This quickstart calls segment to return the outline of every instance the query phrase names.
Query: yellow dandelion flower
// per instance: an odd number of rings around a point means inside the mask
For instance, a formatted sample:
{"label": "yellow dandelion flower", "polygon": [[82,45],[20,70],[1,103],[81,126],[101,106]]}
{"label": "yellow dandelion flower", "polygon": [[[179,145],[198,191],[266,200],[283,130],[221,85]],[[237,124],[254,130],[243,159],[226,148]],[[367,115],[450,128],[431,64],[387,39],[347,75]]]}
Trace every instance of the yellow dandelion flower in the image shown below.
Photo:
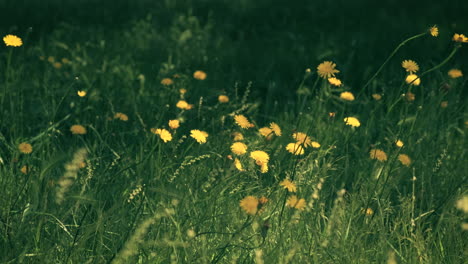
{"label": "yellow dandelion flower", "polygon": [[395,143],[396,146],[401,148],[402,147],[404,146],[404,142],[398,139]]}
{"label": "yellow dandelion flower", "polygon": [[71,133],[74,134],[83,135],[87,133],[87,131],[85,127],[81,125],[77,125],[79,124],[75,125],[72,125],[70,128]]}
{"label": "yellow dandelion flower", "polygon": [[442,101],[440,105],[442,109],[443,108],[446,108],[448,105],[448,101]]}
{"label": "yellow dandelion flower", "polygon": [[336,112],[329,112],[328,114],[330,118],[332,118],[336,116]]}
{"label": "yellow dandelion flower", "polygon": [[257,213],[258,206],[259,204],[259,200],[254,196],[248,196],[246,197],[240,201],[240,206],[247,214],[254,215]]}
{"label": "yellow dandelion flower", "polygon": [[80,97],[85,97],[87,93],[87,92],[83,90],[81,91],[77,91],[77,95]]}
{"label": "yellow dandelion flower", "polygon": [[207,76],[207,74],[205,72],[198,70],[193,73],[193,77],[198,80],[205,80]]}
{"label": "yellow dandelion flower", "polygon": [[187,92],[187,90],[183,88],[182,88],[180,89],[179,90],[180,94],[183,95]]}
{"label": "yellow dandelion flower", "polygon": [[229,102],[229,97],[225,95],[219,95],[218,100],[220,103],[225,103]]}
{"label": "yellow dandelion flower", "polygon": [[405,95],[406,99],[409,101],[414,101],[415,99],[415,94],[414,94],[411,92],[407,92]]}
{"label": "yellow dandelion flower", "polygon": [[263,205],[267,203],[269,199],[264,196],[263,195],[260,199],[259,197],[259,203]]}
{"label": "yellow dandelion flower", "polygon": [[53,65],[54,68],[59,69],[63,66],[62,63],[58,62],[55,62]]}
{"label": "yellow dandelion flower", "polygon": [[353,127],[359,127],[361,125],[358,119],[354,117],[347,117],[343,119],[345,120],[343,121],[347,124],[345,125],[349,125]]}
{"label": "yellow dandelion flower", "polygon": [[23,142],[18,145],[18,147],[19,151],[24,154],[28,154],[32,153],[32,145],[26,142]]}
{"label": "yellow dandelion flower", "polygon": [[281,129],[275,122],[271,122],[270,125],[271,130],[273,131],[276,136],[281,136]]}
{"label": "yellow dandelion flower", "polygon": [[244,140],[244,135],[243,137],[242,133],[238,132],[233,132],[232,134],[234,142],[235,141],[239,141]]}
{"label": "yellow dandelion flower", "polygon": [[315,141],[313,141],[312,143],[311,141],[311,146],[314,148],[320,148],[321,147],[320,143],[319,143]]}
{"label": "yellow dandelion flower", "polygon": [[382,96],[379,94],[372,94],[373,99],[377,101],[380,100],[381,100]]}
{"label": "yellow dandelion flower", "polygon": [[330,77],[332,78],[328,78],[328,81],[330,84],[338,87],[342,85],[342,84],[341,80],[338,79],[334,77]]}
{"label": "yellow dandelion flower", "polygon": [[399,154],[398,156],[398,160],[403,164],[401,165],[408,166],[412,163],[411,159],[408,155],[404,154]]}
{"label": "yellow dandelion flower", "polygon": [[285,146],[286,150],[295,155],[303,155],[305,151],[304,150],[300,143],[289,143],[286,147]]}
{"label": "yellow dandelion flower", "polygon": [[155,134],[160,136],[160,137],[165,143],[168,142],[172,140],[172,136],[170,132],[168,130],[164,129],[151,129],[151,131]]}
{"label": "yellow dandelion flower", "polygon": [[241,142],[236,142],[231,145],[231,150],[234,154],[239,155],[244,155],[247,151],[247,145]]}
{"label": "yellow dandelion flower", "polygon": [[461,34],[455,33],[452,39],[453,41],[461,43],[468,43],[468,37],[467,37],[463,34]]}
{"label": "yellow dandelion flower", "polygon": [[21,47],[23,43],[22,44],[22,39],[14,35],[6,35],[3,39],[4,42],[6,46]]}
{"label": "yellow dandelion flower", "polygon": [[435,25],[433,26],[429,29],[429,31],[430,35],[434,37],[437,37],[439,34],[439,30],[437,26]]}
{"label": "yellow dandelion flower", "polygon": [[238,158],[237,157],[234,161],[234,164],[237,170],[238,169],[240,171],[244,171],[242,164]]}
{"label": "yellow dandelion flower", "polygon": [[325,61],[320,64],[319,64],[317,68],[317,72],[319,76],[325,79],[326,78],[334,77],[335,75],[335,73],[339,73],[340,71],[336,69],[335,70],[336,64],[330,61]]}
{"label": "yellow dandelion flower", "polygon": [[462,71],[458,69],[452,69],[448,71],[448,73],[449,77],[454,79],[457,78],[458,78],[463,76]]}
{"label": "yellow dandelion flower", "polygon": [[373,215],[374,214],[374,210],[372,208],[368,208],[365,210],[365,214],[369,216]]}
{"label": "yellow dandelion flower", "polygon": [[24,165],[20,170],[23,174],[28,174],[29,170],[28,166]]}
{"label": "yellow dandelion flower", "polygon": [[418,65],[415,61],[411,60],[404,60],[401,65],[405,70],[411,74],[412,74],[418,71],[419,70],[419,66]]}
{"label": "yellow dandelion flower", "polygon": [[296,192],[297,190],[296,186],[293,182],[288,179],[284,179],[281,183],[280,181],[280,186],[282,186],[290,192]]}
{"label": "yellow dandelion flower", "polygon": [[176,119],[177,120],[169,120],[168,124],[170,128],[175,130],[176,129],[180,127],[180,121]]}
{"label": "yellow dandelion flower", "polygon": [[464,212],[464,213],[468,213],[468,195],[464,195],[463,197],[456,201],[456,205],[455,203],[456,208]]}
{"label": "yellow dandelion flower", "polygon": [[263,136],[269,138],[273,135],[273,130],[271,128],[267,127],[264,127],[259,129],[259,133]]}
{"label": "yellow dandelion flower", "polygon": [[189,135],[193,138],[200,144],[206,143],[208,135],[209,134],[204,131],[196,130],[191,130],[191,135]]}
{"label": "yellow dandelion flower", "polygon": [[244,115],[235,115],[234,118],[237,125],[244,129],[246,129],[250,128],[252,124],[249,121]]}
{"label": "yellow dandelion flower", "polygon": [[418,76],[414,74],[411,74],[407,76],[405,80],[406,82],[407,83],[415,86],[419,86],[421,82],[421,80]]}
{"label": "yellow dandelion flower", "polygon": [[312,144],[311,140],[310,139],[307,135],[307,134],[300,132],[295,132],[297,133],[293,133],[292,136],[297,142],[297,143],[301,144],[305,147],[311,146]]}
{"label": "yellow dandelion flower", "polygon": [[257,165],[260,165],[265,164],[269,162],[269,156],[266,152],[258,150],[257,151],[253,151],[250,153],[250,157],[256,161]]}
{"label": "yellow dandelion flower", "polygon": [[387,156],[385,152],[379,149],[372,149],[370,152],[370,158],[372,159],[376,159],[380,161],[385,161],[387,160]]}
{"label": "yellow dandelion flower", "polygon": [[187,109],[189,104],[184,100],[179,100],[176,105],[177,108],[183,109]]}
{"label": "yellow dandelion flower", "polygon": [[167,86],[172,85],[174,83],[172,79],[170,78],[164,78],[161,80],[161,84]]}
{"label": "yellow dandelion flower", "polygon": [[122,121],[128,121],[128,116],[126,114],[119,112],[118,112],[114,115],[114,119],[118,119]]}
{"label": "yellow dandelion flower", "polygon": [[300,210],[304,210],[306,206],[306,202],[304,198],[298,199],[299,198],[295,195],[289,196],[286,202],[286,205],[289,207],[294,208]]}
{"label": "yellow dandelion flower", "polygon": [[343,92],[340,94],[340,98],[347,101],[351,101],[355,100],[355,99],[354,95],[350,92],[345,91],[347,92]]}

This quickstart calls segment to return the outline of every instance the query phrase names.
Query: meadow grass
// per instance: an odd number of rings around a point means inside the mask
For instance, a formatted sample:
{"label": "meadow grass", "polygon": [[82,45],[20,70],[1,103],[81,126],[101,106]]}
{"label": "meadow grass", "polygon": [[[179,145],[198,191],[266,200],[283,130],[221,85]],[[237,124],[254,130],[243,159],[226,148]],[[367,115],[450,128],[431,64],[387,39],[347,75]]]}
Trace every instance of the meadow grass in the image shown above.
{"label": "meadow grass", "polygon": [[[122,28],[111,32],[98,28],[82,31],[73,25],[63,24],[36,42],[28,42],[28,33],[18,34],[23,40],[21,47],[3,46],[1,52],[1,74],[0,187],[0,259],[3,263],[462,263],[466,257],[467,144],[466,80],[464,76],[453,78],[447,75],[459,50],[466,49],[468,44],[452,41],[453,31],[434,38],[427,29],[402,38],[430,47],[433,42],[444,43],[447,52],[437,55],[434,61],[416,61],[422,68],[408,73],[393,55],[411,59],[403,44],[385,61],[375,63],[357,88],[346,83],[336,86],[327,78],[333,75],[340,80],[345,73],[339,65],[321,64],[334,59],[324,55],[323,60],[310,62],[310,68],[297,73],[298,84],[287,102],[268,98],[270,88],[258,89],[256,80],[225,81],[226,73],[218,69],[211,52],[223,50],[223,36],[214,33],[212,21],[203,22],[188,12],[175,16],[168,30],[155,31],[151,16],[133,21]],[[409,73],[418,74],[421,84],[415,79],[404,81]],[[177,119],[180,126],[168,123]]]}

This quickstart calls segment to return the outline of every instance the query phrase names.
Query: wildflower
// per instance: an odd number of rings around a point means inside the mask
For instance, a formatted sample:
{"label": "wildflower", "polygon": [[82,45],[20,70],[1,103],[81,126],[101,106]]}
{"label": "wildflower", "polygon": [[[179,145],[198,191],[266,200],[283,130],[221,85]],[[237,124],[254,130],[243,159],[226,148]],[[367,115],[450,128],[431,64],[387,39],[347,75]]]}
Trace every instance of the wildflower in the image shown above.
{"label": "wildflower", "polygon": [[174,83],[172,79],[170,78],[164,78],[161,80],[161,84],[167,86],[172,85]]}
{"label": "wildflower", "polygon": [[193,138],[200,144],[206,143],[206,138],[208,137],[208,133],[204,132],[206,131],[195,130],[191,130],[191,135],[189,135]]}
{"label": "wildflower", "polygon": [[414,101],[415,99],[415,94],[411,92],[407,92],[405,96],[408,101]]}
{"label": "wildflower", "polygon": [[342,84],[341,80],[338,79],[334,77],[330,77],[332,78],[328,78],[328,81],[330,84],[338,87],[342,85]]}
{"label": "wildflower", "polygon": [[240,201],[240,206],[247,214],[254,215],[257,213],[258,206],[259,204],[259,200],[254,196],[248,196],[246,197]]}
{"label": "wildflower", "polygon": [[380,161],[385,161],[387,160],[387,156],[385,152],[379,149],[372,149],[370,152],[370,158],[372,159],[376,159]]}
{"label": "wildflower", "polygon": [[19,151],[24,154],[28,154],[32,153],[32,145],[26,142],[23,142],[18,145],[18,147]]}
{"label": "wildflower", "polygon": [[244,171],[242,164],[238,158],[237,157],[234,161],[234,164],[236,168],[240,171]]}
{"label": "wildflower", "polygon": [[182,88],[180,89],[179,90],[180,94],[183,95],[187,92],[187,90],[183,88]]}
{"label": "wildflower", "polygon": [[189,104],[184,100],[179,100],[176,105],[176,107],[181,109],[188,110],[192,109],[193,105]]}
{"label": "wildflower", "polygon": [[355,99],[354,95],[350,92],[343,92],[340,94],[340,98],[344,100],[351,101],[355,100]]}
{"label": "wildflower", "polygon": [[398,160],[403,164],[401,165],[408,166],[412,163],[411,159],[408,155],[404,154],[399,154],[398,156]]}
{"label": "wildflower", "polygon": [[21,38],[18,37],[14,35],[6,35],[3,39],[3,40],[7,47],[8,46],[19,47],[23,45]]}
{"label": "wildflower", "polygon": [[463,76],[462,71],[458,69],[452,69],[448,71],[448,73],[449,77],[454,79],[457,78],[458,78]]}
{"label": "wildflower", "polygon": [[320,148],[321,147],[320,143],[316,142],[317,141],[312,141],[311,144],[312,147],[315,148]]}
{"label": "wildflower", "polygon": [[404,60],[402,63],[402,67],[408,72],[411,74],[412,74],[418,71],[419,70],[419,66],[418,65],[415,61],[411,60]]}
{"label": "wildflower", "polygon": [[262,204],[266,204],[267,203],[269,199],[264,196],[263,195],[260,199],[259,197],[259,203]]}
{"label": "wildflower", "polygon": [[372,208],[368,208],[365,210],[365,214],[369,216],[373,215],[374,214],[374,210]]}
{"label": "wildflower", "polygon": [[28,174],[29,170],[28,166],[24,165],[20,170],[23,174]]}
{"label": "wildflower", "polygon": [[319,64],[317,68],[317,72],[319,76],[325,79],[326,78],[334,77],[335,75],[335,73],[339,73],[340,71],[336,69],[335,70],[336,64],[330,61],[324,61],[323,63]]}
{"label": "wildflower", "polygon": [[301,145],[300,143],[290,143],[286,146],[286,150],[287,150],[291,153],[295,155],[301,155],[305,153],[304,149]]}
{"label": "wildflower", "polygon": [[446,108],[448,105],[448,101],[442,101],[440,106],[442,107],[440,108]]}
{"label": "wildflower", "polygon": [[273,130],[271,128],[267,127],[264,127],[259,129],[259,133],[263,136],[269,138],[272,136]]}
{"label": "wildflower", "polygon": [[404,145],[403,141],[402,141],[398,139],[395,143],[396,146],[401,148],[401,147],[405,146]]}
{"label": "wildflower", "polygon": [[258,165],[270,162],[269,161],[269,156],[266,152],[258,150],[257,151],[253,151],[250,153],[250,157],[256,161],[257,165]]}
{"label": "wildflower", "polygon": [[169,120],[169,123],[168,124],[170,128],[175,130],[175,129],[179,128],[180,124],[180,121],[176,119],[177,120]]}
{"label": "wildflower", "polygon": [[457,200],[456,204],[456,208],[464,212],[464,213],[468,213],[468,195],[464,195],[463,197],[458,200]]}
{"label": "wildflower", "polygon": [[54,68],[59,69],[63,66],[62,63],[58,62],[56,62],[53,64]]}
{"label": "wildflower", "polygon": [[463,34],[461,34],[455,33],[452,39],[453,41],[463,43],[468,43],[468,38]]}
{"label": "wildflower", "polygon": [[85,127],[81,125],[72,125],[70,128],[71,133],[74,134],[83,135],[87,133],[87,131]]}
{"label": "wildflower", "polygon": [[280,186],[282,186],[290,192],[296,192],[297,189],[295,184],[291,181],[288,179],[284,179],[281,183],[280,181]]}
{"label": "wildflower", "polygon": [[155,128],[151,129],[151,132],[155,134],[160,136],[160,137],[165,143],[172,140],[172,136],[170,132],[168,130],[164,129],[153,129]]}
{"label": "wildflower", "polygon": [[118,112],[118,114],[117,112],[114,116],[114,119],[120,119],[122,121],[128,121],[128,116],[126,114]]}
{"label": "wildflower", "polygon": [[344,123],[345,121],[346,125],[349,125],[353,127],[359,127],[360,125],[360,123],[358,119],[354,117],[348,117],[344,118]]}
{"label": "wildflower", "polygon": [[377,101],[380,100],[381,100],[382,96],[379,94],[372,94],[373,99]]}
{"label": "wildflower", "polygon": [[419,86],[421,82],[421,80],[418,76],[414,74],[411,74],[407,76],[405,82],[406,80],[406,83],[416,86]]}
{"label": "wildflower", "polygon": [[289,207],[294,208],[300,210],[304,210],[306,206],[306,202],[304,198],[298,199],[299,198],[295,195],[292,195],[287,199],[286,204]]}
{"label": "wildflower", "polygon": [[195,71],[193,75],[194,78],[198,80],[205,80],[207,76],[208,75],[204,72],[199,70],[197,71]]}
{"label": "wildflower", "polygon": [[244,139],[244,138],[242,134],[243,133],[237,132],[233,132],[232,134],[234,142],[235,141],[240,141]]}
{"label": "wildflower", "polygon": [[429,29],[429,31],[430,35],[434,37],[437,37],[439,34],[439,30],[437,26],[435,25],[433,26]]}
{"label": "wildflower", "polygon": [[270,124],[271,131],[272,130],[276,136],[281,136],[281,128],[276,123],[272,122]]}
{"label": "wildflower", "polygon": [[247,151],[247,145],[241,142],[236,142],[231,145],[231,150],[234,154],[239,155],[244,155]]}
{"label": "wildflower", "polygon": [[220,103],[225,103],[229,102],[229,97],[225,95],[219,95],[218,100]]}
{"label": "wildflower", "polygon": [[330,118],[332,118],[336,116],[336,112],[329,112],[328,114]]}
{"label": "wildflower", "polygon": [[77,95],[80,97],[85,97],[87,93],[87,92],[83,90],[81,91],[77,91]]}
{"label": "wildflower", "polygon": [[243,115],[235,115],[234,117],[236,124],[240,126],[241,128],[246,129],[250,128],[251,126],[251,124],[247,118]]}
{"label": "wildflower", "polygon": [[297,141],[297,143],[301,144],[305,147],[311,146],[312,144],[311,140],[310,139],[307,135],[307,134],[300,132],[295,132],[297,133],[293,133],[292,137]]}

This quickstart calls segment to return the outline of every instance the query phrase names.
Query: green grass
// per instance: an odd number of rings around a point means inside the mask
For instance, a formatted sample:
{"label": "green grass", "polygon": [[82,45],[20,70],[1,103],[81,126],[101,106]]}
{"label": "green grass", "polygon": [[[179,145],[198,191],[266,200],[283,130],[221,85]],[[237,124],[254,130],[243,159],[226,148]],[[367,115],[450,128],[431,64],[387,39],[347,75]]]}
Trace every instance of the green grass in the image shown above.
{"label": "green grass", "polygon": [[[468,48],[466,44],[444,63],[456,43],[451,41],[452,31],[442,26],[439,38],[426,35],[403,46],[366,89],[361,89],[385,60],[358,60],[359,44],[355,49],[333,38],[310,51],[302,39],[291,40],[294,56],[281,55],[288,33],[265,28],[281,45],[264,45],[263,40],[247,40],[222,32],[230,25],[217,26],[220,13],[204,20],[167,3],[166,8],[173,11],[166,27],[158,26],[158,18],[148,15],[111,30],[101,27],[83,29],[73,24],[58,24],[49,34],[28,39],[29,33],[18,33],[25,43],[19,48],[1,46],[0,52],[0,187],[0,262],[5,263],[347,263],[404,263],[463,263],[467,256],[467,238],[461,226],[467,219],[467,214],[455,207],[456,202],[467,193],[467,119],[466,77],[452,79],[447,76],[448,69],[459,68],[466,73],[462,58]],[[336,89],[318,76],[315,69],[324,60],[335,61],[345,85]],[[294,132],[303,132],[321,144],[319,148],[306,148],[303,155],[293,155],[285,149]],[[402,59],[415,59],[421,67],[420,73],[436,68],[422,76],[421,86],[410,86],[404,82],[406,74],[401,65]],[[292,179],[297,186],[297,197],[305,199],[307,205],[302,211],[285,205],[291,194],[278,184],[285,178]],[[250,195],[269,199],[257,214],[249,215],[238,206],[242,199]],[[248,153],[237,157],[230,150],[233,132],[242,132]],[[269,153],[268,172],[263,173],[248,154],[256,149]],[[409,27],[408,32],[390,32],[400,37],[384,53],[388,55],[402,41],[427,29]],[[272,121],[282,128],[282,135],[267,139],[258,133],[259,128],[269,126]],[[189,135],[192,128],[209,133],[206,144],[199,144]],[[255,126],[243,130],[234,121],[235,114],[244,114]],[[151,128],[166,128],[174,138],[167,143],[151,132]],[[386,161],[370,159],[372,149],[381,149],[388,155]],[[294,71],[281,65],[290,65],[296,57],[307,58],[307,66],[295,65]],[[343,119],[350,116],[358,117],[361,127],[346,126]],[[84,135],[71,134],[70,126],[82,124],[88,132]],[[352,91],[357,98],[350,102],[338,98],[343,90]],[[255,53],[264,46],[269,55],[253,53],[243,45],[256,42]],[[23,142],[31,143],[33,150],[30,154],[21,153],[17,147]],[[189,110],[177,109],[176,104],[182,97],[194,107]],[[204,70],[208,76],[206,80],[195,80],[192,75],[195,70]],[[168,120],[181,119],[180,129],[170,131]],[[413,162],[405,167],[397,158],[406,153]],[[247,1],[236,7],[246,13],[253,12]],[[233,158],[239,158],[245,170],[240,172],[234,165]],[[175,81],[167,87],[159,83],[167,76]],[[221,93],[230,97],[229,103],[217,102]],[[116,113],[127,114],[128,122],[114,118]],[[416,99],[410,102],[404,95],[411,91]],[[394,144],[397,138],[405,143],[401,149]],[[87,91],[86,97],[77,96],[77,91]],[[383,95],[381,100],[372,99],[375,93]],[[419,50],[418,57],[412,57],[416,46]],[[178,90],[183,88],[188,92],[182,96]],[[234,15],[226,21],[236,21]]]}

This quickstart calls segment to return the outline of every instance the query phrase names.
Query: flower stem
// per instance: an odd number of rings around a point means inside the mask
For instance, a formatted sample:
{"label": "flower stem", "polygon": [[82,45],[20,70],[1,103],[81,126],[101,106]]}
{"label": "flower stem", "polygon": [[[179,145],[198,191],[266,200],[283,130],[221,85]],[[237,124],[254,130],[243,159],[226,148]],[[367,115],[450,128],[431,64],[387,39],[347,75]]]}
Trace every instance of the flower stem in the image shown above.
{"label": "flower stem", "polygon": [[421,77],[433,71],[438,69],[448,62],[456,53],[461,46],[460,44],[457,44],[447,58],[443,61],[437,65],[432,68],[421,73],[420,77]]}

